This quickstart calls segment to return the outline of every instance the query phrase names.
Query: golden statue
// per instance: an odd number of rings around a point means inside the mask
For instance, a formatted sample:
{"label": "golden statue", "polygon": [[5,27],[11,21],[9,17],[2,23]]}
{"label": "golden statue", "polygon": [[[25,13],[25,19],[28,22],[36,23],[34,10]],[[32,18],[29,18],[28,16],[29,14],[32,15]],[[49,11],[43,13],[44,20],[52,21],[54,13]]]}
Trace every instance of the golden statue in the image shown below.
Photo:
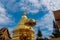
{"label": "golden statue", "polygon": [[28,19],[26,15],[26,10],[24,10],[24,13],[19,22],[15,29],[13,30],[12,39],[13,40],[35,40],[34,37],[34,31],[32,27],[33,26],[37,23],[36,22],[34,19]]}

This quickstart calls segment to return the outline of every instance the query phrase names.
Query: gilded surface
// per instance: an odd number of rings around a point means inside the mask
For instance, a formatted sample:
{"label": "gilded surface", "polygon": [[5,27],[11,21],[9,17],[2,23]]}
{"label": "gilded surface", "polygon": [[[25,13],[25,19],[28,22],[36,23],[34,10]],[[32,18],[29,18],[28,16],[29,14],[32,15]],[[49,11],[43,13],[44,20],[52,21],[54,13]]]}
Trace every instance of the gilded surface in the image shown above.
{"label": "gilded surface", "polygon": [[[34,24],[33,22],[35,22],[35,20],[32,20],[32,22],[30,23],[28,22],[28,24],[26,25],[25,23],[28,21],[28,19],[26,15],[26,12],[24,11],[24,13],[23,16],[21,18],[17,26],[16,26],[16,28],[13,30],[12,40],[34,40],[34,31],[33,29],[32,26]],[[32,25],[31,23],[33,23]],[[28,25],[29,24],[29,25]]]}

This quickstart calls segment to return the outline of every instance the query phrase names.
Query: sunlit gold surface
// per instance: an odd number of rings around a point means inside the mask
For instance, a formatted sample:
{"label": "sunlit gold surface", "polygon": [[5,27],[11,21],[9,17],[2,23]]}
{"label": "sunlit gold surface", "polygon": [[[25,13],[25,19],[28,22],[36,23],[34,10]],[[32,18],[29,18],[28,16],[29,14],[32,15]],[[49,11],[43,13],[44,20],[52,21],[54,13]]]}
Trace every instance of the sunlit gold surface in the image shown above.
{"label": "sunlit gold surface", "polygon": [[[28,20],[27,15],[26,17],[26,12],[24,10],[24,13],[16,27],[13,31],[12,40],[21,40],[21,38],[25,39],[23,38],[24,36],[27,37],[27,40],[34,40],[34,31],[31,25],[25,25],[25,24]],[[34,21],[35,21],[35,20],[34,19]]]}

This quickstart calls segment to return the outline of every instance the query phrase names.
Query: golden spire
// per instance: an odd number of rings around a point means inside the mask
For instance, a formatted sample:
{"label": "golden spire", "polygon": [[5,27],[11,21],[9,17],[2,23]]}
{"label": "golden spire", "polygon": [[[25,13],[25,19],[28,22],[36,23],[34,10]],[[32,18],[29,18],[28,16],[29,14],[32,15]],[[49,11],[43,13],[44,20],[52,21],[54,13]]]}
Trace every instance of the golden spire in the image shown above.
{"label": "golden spire", "polygon": [[24,14],[22,14],[26,16],[26,6],[24,4]]}

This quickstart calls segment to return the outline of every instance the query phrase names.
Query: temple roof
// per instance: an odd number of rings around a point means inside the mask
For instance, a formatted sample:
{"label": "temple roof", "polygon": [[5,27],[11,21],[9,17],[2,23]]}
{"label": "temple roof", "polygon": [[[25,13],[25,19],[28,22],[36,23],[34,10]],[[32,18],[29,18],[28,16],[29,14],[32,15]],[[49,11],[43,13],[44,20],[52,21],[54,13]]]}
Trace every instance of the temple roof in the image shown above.
{"label": "temple roof", "polygon": [[0,29],[0,34],[1,32],[3,36],[5,31],[6,34],[7,32],[8,37],[11,39],[8,28],[4,28],[6,27]]}
{"label": "temple roof", "polygon": [[55,19],[57,23],[59,28],[60,28],[60,10],[56,10],[58,11],[53,11]]}

